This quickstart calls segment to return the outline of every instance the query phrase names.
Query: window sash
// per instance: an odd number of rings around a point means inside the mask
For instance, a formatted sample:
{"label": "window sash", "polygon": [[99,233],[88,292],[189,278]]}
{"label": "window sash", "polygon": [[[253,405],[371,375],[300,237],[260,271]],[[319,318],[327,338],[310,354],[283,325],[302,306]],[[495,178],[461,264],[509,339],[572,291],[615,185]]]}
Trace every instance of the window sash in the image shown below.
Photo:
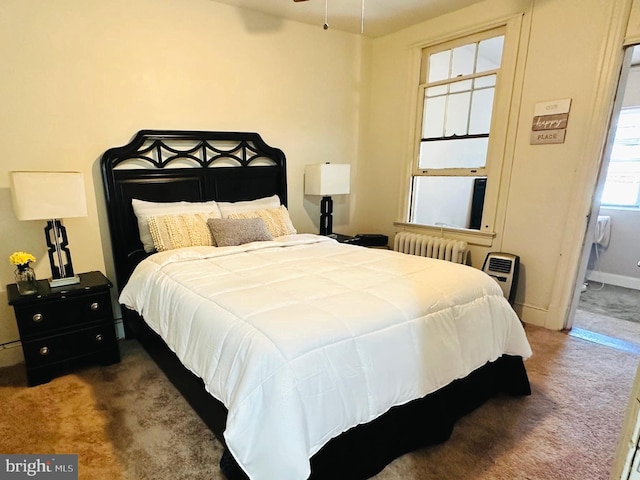
{"label": "window sash", "polygon": [[[420,116],[418,123],[420,135],[411,176],[438,175],[453,176],[457,175],[464,176],[486,175],[489,148],[488,141],[489,132],[495,106],[495,90],[504,55],[504,41],[506,33],[502,27],[494,30],[470,36],[429,48],[423,49],[421,83],[419,87],[419,105]],[[500,38],[500,62],[496,68],[478,68],[480,46],[484,42]],[[473,98],[475,93],[480,94],[491,91],[491,111],[485,121],[478,122],[473,103],[480,97]],[[475,45],[474,57],[472,66],[458,75],[455,65],[457,52],[465,49],[469,45]],[[469,94],[466,111],[463,106],[463,114],[466,118],[458,118],[456,128],[446,116],[453,113],[450,103],[456,100],[456,95]],[[440,74],[430,80],[430,62],[434,59],[443,62],[439,68]],[[478,123],[487,125],[487,132],[478,132]],[[470,160],[455,158],[456,153],[460,156],[470,155]],[[436,149],[433,159],[428,154],[428,149]],[[416,198],[411,194],[410,210]],[[446,156],[447,151],[455,156],[449,163],[451,157]],[[438,165],[440,158],[446,158],[444,164]],[[475,140],[487,137],[487,143]],[[442,98],[440,107],[433,103]],[[475,146],[476,152],[467,150]],[[438,142],[430,146],[426,142]],[[448,146],[446,142],[456,142]],[[431,101],[431,110],[427,107]],[[448,74],[442,73],[448,69]]]}

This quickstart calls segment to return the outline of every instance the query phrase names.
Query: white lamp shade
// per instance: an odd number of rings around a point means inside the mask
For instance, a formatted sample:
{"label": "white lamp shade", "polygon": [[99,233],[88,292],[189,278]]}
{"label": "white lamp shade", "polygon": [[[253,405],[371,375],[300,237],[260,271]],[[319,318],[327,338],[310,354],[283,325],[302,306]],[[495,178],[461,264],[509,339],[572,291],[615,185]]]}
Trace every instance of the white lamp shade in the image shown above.
{"label": "white lamp shade", "polygon": [[350,191],[350,164],[340,164],[324,163],[326,164],[307,165],[305,168],[305,194],[327,196],[342,194],[348,194]]}
{"label": "white lamp shade", "polygon": [[87,213],[83,173],[77,172],[18,171],[17,171],[10,172],[10,179],[14,212],[19,220],[28,220],[57,219],[86,216]]}

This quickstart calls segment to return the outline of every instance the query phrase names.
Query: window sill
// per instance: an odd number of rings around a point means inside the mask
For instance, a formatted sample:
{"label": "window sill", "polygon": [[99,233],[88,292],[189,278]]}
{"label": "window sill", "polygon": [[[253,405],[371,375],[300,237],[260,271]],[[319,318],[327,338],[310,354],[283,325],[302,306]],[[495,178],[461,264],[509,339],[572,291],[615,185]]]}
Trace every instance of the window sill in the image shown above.
{"label": "window sill", "polygon": [[408,231],[412,232],[457,239],[465,241],[471,245],[483,246],[488,247],[492,246],[496,234],[493,232],[484,232],[477,230],[464,229],[444,227],[421,225],[403,222],[394,222],[394,226],[398,227],[403,231]]}
{"label": "window sill", "polygon": [[628,206],[608,205],[600,205],[600,210],[618,210],[623,211],[640,212],[640,207],[634,206]]}

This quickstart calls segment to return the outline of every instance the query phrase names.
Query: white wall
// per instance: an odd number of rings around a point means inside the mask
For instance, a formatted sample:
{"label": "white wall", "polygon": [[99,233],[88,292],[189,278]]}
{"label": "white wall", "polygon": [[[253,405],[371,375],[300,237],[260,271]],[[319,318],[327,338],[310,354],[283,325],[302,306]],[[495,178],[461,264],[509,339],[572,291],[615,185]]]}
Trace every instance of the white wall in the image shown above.
{"label": "white wall", "polygon": [[[489,0],[475,5],[374,41],[370,112],[362,162],[367,167],[358,184],[360,196],[355,218],[363,229],[377,226],[390,235],[394,235],[393,221],[402,221],[402,205],[408,180],[407,167],[411,160],[411,145],[417,77],[411,77],[416,70],[416,49],[431,41],[512,15],[524,13],[522,43],[518,54],[523,76],[514,86],[521,100],[513,106],[507,141],[513,144],[512,154],[508,151],[500,196],[495,235],[491,247],[471,246],[473,266],[480,267],[488,251],[507,251],[521,256],[521,274],[515,306],[524,321],[557,329],[563,326],[571,295],[571,285],[575,279],[593,184],[600,159],[599,153],[614,92],[616,68],[622,60],[622,41],[630,2],[598,0],[518,0]],[[573,99],[565,143],[553,145],[529,145],[530,129],[535,103],[566,98]]]}
{"label": "white wall", "polygon": [[[367,42],[363,37],[277,19],[206,0],[56,0],[3,0],[0,4],[0,149],[3,158],[0,171],[0,344],[19,338],[12,310],[6,304],[5,285],[13,282],[13,270],[7,259],[14,250],[25,250],[37,256],[36,273],[40,279],[51,276],[43,234],[44,222],[18,222],[13,214],[10,202],[8,172],[12,170],[78,170],[85,173],[89,216],[66,221],[75,271],[102,270],[113,280],[98,161],[105,149],[125,144],[140,129],[191,129],[259,132],[267,143],[283,150],[288,157],[289,203],[292,218],[299,231],[317,231],[319,219],[319,198],[304,198],[302,187],[304,164],[331,161],[346,163],[357,157],[363,86],[363,51]],[[349,203],[358,201],[356,192],[335,202],[337,231],[350,222]]]}

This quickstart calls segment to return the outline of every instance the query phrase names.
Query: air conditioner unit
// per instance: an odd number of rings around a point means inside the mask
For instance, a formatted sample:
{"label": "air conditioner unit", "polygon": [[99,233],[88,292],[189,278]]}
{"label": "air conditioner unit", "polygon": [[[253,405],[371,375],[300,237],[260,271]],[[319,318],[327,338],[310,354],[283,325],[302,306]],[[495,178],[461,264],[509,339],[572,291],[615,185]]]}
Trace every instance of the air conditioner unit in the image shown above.
{"label": "air conditioner unit", "polygon": [[485,259],[482,270],[496,280],[501,287],[504,295],[512,305],[515,298],[515,294],[517,285],[519,266],[519,256],[507,253],[499,252],[490,252]]}

